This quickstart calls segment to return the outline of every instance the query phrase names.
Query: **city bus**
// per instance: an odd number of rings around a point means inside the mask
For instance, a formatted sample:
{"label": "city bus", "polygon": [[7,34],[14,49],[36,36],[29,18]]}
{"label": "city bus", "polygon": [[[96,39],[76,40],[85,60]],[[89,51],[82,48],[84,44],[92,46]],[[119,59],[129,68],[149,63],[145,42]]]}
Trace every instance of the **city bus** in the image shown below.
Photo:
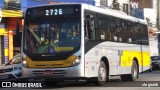
{"label": "city bus", "polygon": [[47,5],[32,7],[26,9],[24,20],[24,25],[22,34],[22,38],[21,53],[23,57],[23,61],[22,63],[25,69],[24,73],[27,73],[28,77],[37,78],[41,78],[45,79],[47,85],[57,84],[59,81],[67,79],[80,80],[86,80],[89,82],[95,83],[95,85],[104,85],[106,81],[108,81],[110,76],[120,76],[122,81],[133,81],[138,78],[138,74],[149,69],[150,67],[150,59],[148,35],[147,24],[144,20],[133,17],[130,16],[115,10],[112,10],[105,8],[98,7],[86,4],[71,3],[65,4],[66,3],[61,4]]}

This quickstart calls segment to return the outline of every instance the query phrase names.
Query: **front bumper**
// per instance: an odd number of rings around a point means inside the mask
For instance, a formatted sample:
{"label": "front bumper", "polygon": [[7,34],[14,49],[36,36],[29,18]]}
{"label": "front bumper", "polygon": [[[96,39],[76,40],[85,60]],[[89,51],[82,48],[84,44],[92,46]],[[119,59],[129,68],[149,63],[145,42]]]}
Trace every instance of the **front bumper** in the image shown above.
{"label": "front bumper", "polygon": [[62,79],[66,78],[64,79],[71,78],[79,78],[84,77],[84,66],[80,65],[78,65],[73,67],[59,68],[43,68],[45,69],[41,68],[40,69],[34,68],[35,69],[27,68],[30,70],[32,77],[30,78],[34,78],[47,79],[51,79],[49,78],[55,79],[59,79],[64,78]]}

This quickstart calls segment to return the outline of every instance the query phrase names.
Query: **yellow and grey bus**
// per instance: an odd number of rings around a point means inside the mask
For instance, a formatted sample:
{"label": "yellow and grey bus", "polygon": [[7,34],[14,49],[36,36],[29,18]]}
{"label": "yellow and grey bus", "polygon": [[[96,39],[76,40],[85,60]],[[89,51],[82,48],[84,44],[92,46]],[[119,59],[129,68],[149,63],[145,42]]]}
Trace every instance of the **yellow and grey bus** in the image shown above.
{"label": "yellow and grey bus", "polygon": [[84,79],[93,82],[97,85],[103,85],[112,76],[120,75],[123,81],[133,81],[138,78],[138,74],[150,68],[150,59],[149,46],[147,25],[145,21],[119,12],[114,10],[93,6],[86,4],[58,4],[41,6],[33,7],[27,9],[25,14],[23,31],[22,36],[22,46],[21,50],[23,57],[23,65],[26,69],[26,73],[30,76],[36,78],[44,78],[48,85],[54,84],[48,81],[54,80],[55,83],[64,79]]}

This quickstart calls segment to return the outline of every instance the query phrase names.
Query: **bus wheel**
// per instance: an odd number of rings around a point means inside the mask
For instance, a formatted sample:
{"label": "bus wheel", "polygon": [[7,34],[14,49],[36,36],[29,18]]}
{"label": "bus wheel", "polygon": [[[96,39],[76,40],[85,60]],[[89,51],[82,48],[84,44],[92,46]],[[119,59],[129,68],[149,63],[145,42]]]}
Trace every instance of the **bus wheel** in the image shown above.
{"label": "bus wheel", "polygon": [[121,75],[121,80],[124,81],[135,81],[138,77],[138,66],[135,60],[134,59],[131,67],[131,74]]}
{"label": "bus wheel", "polygon": [[96,78],[95,85],[98,86],[103,86],[105,83],[107,79],[107,72],[105,64],[102,60],[100,63],[100,65],[98,71],[98,77]]}

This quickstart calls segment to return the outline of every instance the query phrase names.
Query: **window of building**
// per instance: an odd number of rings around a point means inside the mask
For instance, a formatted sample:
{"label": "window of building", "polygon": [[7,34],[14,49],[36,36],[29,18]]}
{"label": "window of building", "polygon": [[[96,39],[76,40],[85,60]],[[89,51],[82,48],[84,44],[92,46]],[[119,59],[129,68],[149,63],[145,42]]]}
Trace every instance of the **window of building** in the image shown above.
{"label": "window of building", "polygon": [[108,7],[108,0],[100,0],[100,6],[103,6]]}
{"label": "window of building", "polygon": [[6,9],[11,10],[20,10],[21,9],[21,5],[20,0],[7,0],[9,1],[5,2]]}

